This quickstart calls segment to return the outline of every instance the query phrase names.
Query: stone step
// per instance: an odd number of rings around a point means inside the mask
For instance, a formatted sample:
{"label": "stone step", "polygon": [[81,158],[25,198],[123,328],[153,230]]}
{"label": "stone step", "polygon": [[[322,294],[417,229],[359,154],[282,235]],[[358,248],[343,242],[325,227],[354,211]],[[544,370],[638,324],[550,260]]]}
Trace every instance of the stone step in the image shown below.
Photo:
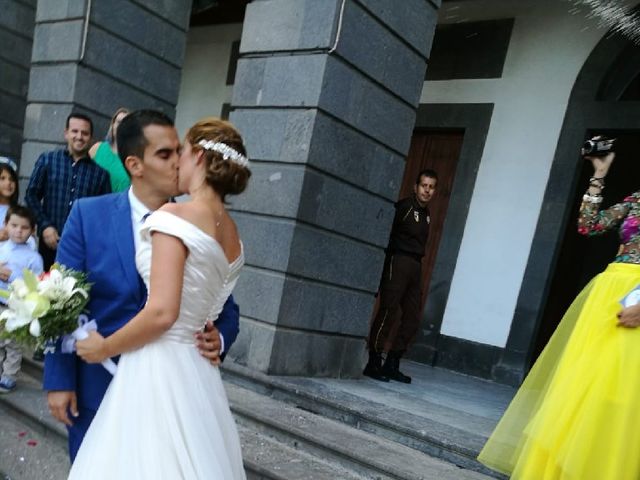
{"label": "stone step", "polygon": [[[285,464],[290,468],[301,464],[306,471],[314,471],[314,478],[344,478],[409,479],[436,478],[440,480],[485,479],[490,478],[480,473],[490,472],[473,460],[471,470],[462,461],[450,462],[452,446],[457,458],[463,449],[450,440],[453,436],[449,425],[425,425],[423,418],[401,417],[385,405],[362,405],[362,399],[355,399],[350,408],[345,406],[343,399],[332,398],[332,393],[319,391],[316,385],[303,388],[299,384],[294,387],[288,382],[276,377],[270,377],[227,361],[223,370],[230,404],[239,425],[243,443],[252,446],[244,449],[247,472],[254,478],[304,478],[293,472],[287,473],[269,461],[271,457],[284,459],[276,465]],[[22,372],[41,379],[42,365],[26,357]],[[475,458],[476,452],[471,447],[466,455]],[[58,423],[51,420],[52,427],[64,431]],[[259,461],[253,461],[255,452],[260,452]],[[434,449],[432,437],[440,441]],[[333,469],[341,469],[340,474],[331,473]],[[481,446],[483,439],[477,439],[477,444]],[[43,417],[42,412],[38,412],[35,417]],[[44,417],[49,417],[45,410]]]}
{"label": "stone step", "polygon": [[464,423],[470,425],[478,424],[478,431],[487,430],[486,419],[438,405],[425,402],[424,408],[433,414],[434,418],[452,420],[447,423],[422,416],[413,415],[381,403],[366,401],[362,398],[325,388],[311,379],[269,376],[227,360],[223,367],[223,376],[228,385],[232,383],[308,411],[334,420],[384,439],[410,448],[432,457],[441,459],[464,469],[478,472],[495,478],[504,479],[505,477],[484,467],[475,459],[487,437],[453,426],[464,416]]}
{"label": "stone step", "polygon": [[370,479],[420,480],[425,479],[454,480],[481,480],[490,478],[480,473],[463,469],[440,459],[434,458],[419,451],[378,436],[301,409],[289,404],[265,396],[227,382],[226,387],[231,407],[238,421],[242,425],[270,436],[279,441],[301,449]]}
{"label": "stone step", "polygon": [[360,476],[348,471],[340,466],[328,463],[295,447],[290,447],[254,430],[238,424],[238,430],[242,442],[243,454],[245,458],[245,465],[250,464],[252,468],[247,468],[247,480],[291,480],[295,479],[316,480],[365,480]]}
{"label": "stone step", "polygon": [[[37,376],[41,375],[41,366],[34,362],[26,361],[27,367],[22,372],[18,380],[18,389],[8,394],[0,395],[0,479],[8,478],[12,480],[64,480],[68,474],[67,435],[65,428],[49,415],[40,379],[33,378],[28,372],[34,372]],[[313,480],[343,479],[348,480],[363,480],[363,477],[347,470],[339,464],[333,464],[299,449],[277,441],[261,432],[246,427],[240,424],[239,432],[242,445],[246,472],[248,480],[286,480],[303,478]],[[35,439],[36,445],[28,445],[27,442]],[[25,431],[24,438],[20,435]]]}

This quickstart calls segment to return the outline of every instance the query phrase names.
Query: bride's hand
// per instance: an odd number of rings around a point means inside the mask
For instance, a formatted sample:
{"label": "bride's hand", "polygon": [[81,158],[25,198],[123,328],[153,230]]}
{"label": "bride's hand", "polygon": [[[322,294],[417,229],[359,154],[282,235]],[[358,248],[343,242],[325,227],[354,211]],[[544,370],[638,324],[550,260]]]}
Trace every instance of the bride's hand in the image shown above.
{"label": "bride's hand", "polygon": [[76,342],[77,353],[82,359],[88,363],[99,363],[108,358],[105,346],[105,338],[95,331],[91,331],[87,339]]}

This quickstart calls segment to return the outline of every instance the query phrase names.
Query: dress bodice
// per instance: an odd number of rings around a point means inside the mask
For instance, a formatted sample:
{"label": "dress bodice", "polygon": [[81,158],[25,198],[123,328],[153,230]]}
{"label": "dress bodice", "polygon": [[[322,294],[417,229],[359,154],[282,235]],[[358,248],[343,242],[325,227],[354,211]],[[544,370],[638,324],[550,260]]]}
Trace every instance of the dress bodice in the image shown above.
{"label": "dress bodice", "polygon": [[613,262],[640,264],[640,190],[627,197],[623,201],[603,210],[599,210],[599,204],[583,201],[581,205],[578,221],[578,233],[590,236],[601,235],[617,228],[620,236],[620,247],[616,257]]}
{"label": "dress bodice", "polygon": [[222,310],[237,281],[241,267],[244,263],[243,249],[236,259],[229,263],[221,246],[215,239],[193,224],[175,215],[165,211],[157,211],[149,216],[140,230],[141,240],[136,257],[137,268],[150,294],[150,276],[152,249],[151,242],[151,232],[161,232],[175,237],[183,242],[189,252],[186,260],[179,317],[172,327],[160,338],[183,343],[193,343],[193,333],[202,328],[207,319],[215,321]]}

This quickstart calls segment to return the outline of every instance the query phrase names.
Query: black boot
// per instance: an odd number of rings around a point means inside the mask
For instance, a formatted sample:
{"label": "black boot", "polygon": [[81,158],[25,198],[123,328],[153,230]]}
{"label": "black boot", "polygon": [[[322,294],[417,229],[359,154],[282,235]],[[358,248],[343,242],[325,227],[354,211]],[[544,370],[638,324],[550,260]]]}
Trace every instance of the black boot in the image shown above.
{"label": "black boot", "polygon": [[410,376],[404,375],[399,369],[400,360],[403,352],[394,351],[390,351],[387,355],[385,362],[382,368],[382,372],[390,379],[403,383],[410,384],[412,380]]}
{"label": "black boot", "polygon": [[389,382],[389,378],[383,372],[382,362],[382,358],[381,353],[369,351],[369,358],[368,362],[363,371],[363,375],[373,378],[373,379],[385,382]]}

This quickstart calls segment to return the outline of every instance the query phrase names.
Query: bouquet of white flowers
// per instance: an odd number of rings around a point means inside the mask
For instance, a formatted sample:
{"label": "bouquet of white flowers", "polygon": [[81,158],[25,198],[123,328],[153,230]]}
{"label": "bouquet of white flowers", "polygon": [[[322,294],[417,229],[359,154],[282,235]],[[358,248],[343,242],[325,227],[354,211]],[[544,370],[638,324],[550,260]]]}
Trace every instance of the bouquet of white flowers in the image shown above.
{"label": "bouquet of white flowers", "polygon": [[[83,312],[89,300],[90,285],[85,274],[54,263],[49,272],[37,277],[30,271],[25,269],[23,273],[23,279],[14,280],[9,286],[9,290],[0,290],[0,296],[6,298],[8,308],[0,314],[0,327],[4,326],[4,331],[0,332],[0,336],[12,339],[19,343],[33,347],[44,348],[45,352],[55,352],[55,346],[58,339],[62,339],[61,346],[62,353],[72,353],[75,349],[75,341],[87,338],[89,331],[97,329],[96,321],[90,320]],[[107,359],[101,363],[110,373],[115,374],[116,366],[112,359]]]}
{"label": "bouquet of white flowers", "polygon": [[0,325],[4,326],[3,336],[32,347],[44,347],[46,343],[48,347],[64,335],[68,335],[78,328],[78,318],[85,308],[89,298],[90,286],[87,282],[85,274],[55,264],[49,272],[37,277],[29,270],[24,270],[22,279],[16,279],[9,286],[9,290],[0,290],[0,296],[6,298],[8,308],[0,314]]}

